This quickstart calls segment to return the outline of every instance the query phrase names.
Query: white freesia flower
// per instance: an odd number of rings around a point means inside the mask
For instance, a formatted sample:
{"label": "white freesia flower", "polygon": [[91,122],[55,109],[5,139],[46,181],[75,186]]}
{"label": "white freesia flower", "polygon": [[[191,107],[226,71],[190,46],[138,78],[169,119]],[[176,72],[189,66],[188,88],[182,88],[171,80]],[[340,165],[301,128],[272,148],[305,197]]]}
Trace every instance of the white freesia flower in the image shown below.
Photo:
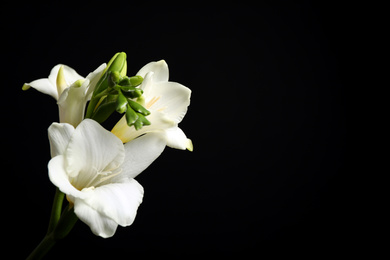
{"label": "white freesia flower", "polygon": [[59,64],[52,69],[48,78],[40,79],[24,84],[23,90],[26,90],[32,87],[41,92],[49,95],[56,99],[59,107],[59,115],[61,123],[68,123],[76,127],[83,119],[85,110],[86,102],[90,100],[92,93],[107,64],[103,64],[85,78],[81,76],[73,69],[65,65]]}
{"label": "white freesia flower", "polygon": [[94,234],[105,238],[113,236],[118,225],[125,226],[131,225],[135,218],[138,207],[142,201],[143,195],[143,188],[134,178],[154,161],[165,148],[165,142],[156,134],[145,135],[124,145],[120,139],[91,119],[85,119],[76,128],[66,123],[53,123],[48,130],[52,158],[48,164],[50,181],[66,194],[69,202],[74,204],[74,211],[78,218],[88,225]]}
{"label": "white freesia flower", "polygon": [[163,60],[156,62],[151,62],[144,66],[137,74],[145,79],[140,87],[144,91],[143,95],[144,99],[144,107],[152,113],[147,118],[152,124],[148,126],[144,126],[139,130],[135,130],[135,128],[127,126],[125,116],[119,121],[111,131],[125,143],[138,137],[146,133],[155,133],[159,134],[161,138],[165,140],[166,144],[170,147],[178,149],[188,149],[192,151],[193,147],[191,141],[178,126],[187,112],[187,108],[190,103],[191,90],[188,88],[178,83],[168,81],[169,77],[169,72],[167,63]]}

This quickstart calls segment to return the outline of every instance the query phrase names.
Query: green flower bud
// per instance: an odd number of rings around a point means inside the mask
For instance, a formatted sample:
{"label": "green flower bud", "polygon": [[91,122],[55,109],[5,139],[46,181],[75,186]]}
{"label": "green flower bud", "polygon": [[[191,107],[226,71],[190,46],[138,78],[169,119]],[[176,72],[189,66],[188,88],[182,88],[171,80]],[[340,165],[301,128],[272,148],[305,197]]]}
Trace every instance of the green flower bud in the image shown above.
{"label": "green flower bud", "polygon": [[133,92],[137,89],[133,86],[125,86],[121,85],[120,87],[122,91],[127,92]]}
{"label": "green flower bud", "polygon": [[126,76],[117,84],[123,87],[136,87],[138,86],[142,83],[143,79],[141,76],[134,76],[129,78],[129,77]]}
{"label": "green flower bud", "polygon": [[126,97],[121,93],[119,91],[119,93],[116,103],[116,111],[121,114],[123,114],[125,111],[126,113],[128,101]]}
{"label": "green flower bud", "polygon": [[112,88],[113,87],[117,85],[117,84],[121,79],[122,78],[119,72],[117,71],[112,71],[109,76],[108,82],[108,86]]}
{"label": "green flower bud", "polygon": [[141,96],[137,98],[136,102],[143,106],[145,106],[145,100],[144,96]]}
{"label": "green flower bud", "polygon": [[134,124],[135,129],[137,130],[141,129],[144,125],[151,125],[150,121],[147,120],[142,114],[138,114],[139,118],[138,119]]}
{"label": "green flower bud", "polygon": [[136,122],[139,117],[137,113],[128,105],[127,104],[126,117],[127,125],[130,126],[131,126]]}
{"label": "green flower bud", "polygon": [[150,112],[146,109],[140,104],[134,101],[130,100],[128,100],[129,105],[135,110],[133,111],[135,111],[145,116],[150,115]]}
{"label": "green flower bud", "polygon": [[119,52],[121,53],[116,53],[107,64],[107,68],[105,69],[104,73],[107,71],[117,71],[119,72],[121,76],[125,76],[127,72],[127,62],[126,60],[127,56],[125,52]]}
{"label": "green flower bud", "polygon": [[[112,57],[98,82],[96,86],[89,104],[87,109],[86,118],[91,118],[92,115],[97,108],[97,103],[99,102],[100,98],[99,94],[106,90],[112,82],[110,84],[109,82],[111,79],[110,75],[112,71],[120,74],[120,76],[125,76],[127,71],[126,53],[122,52],[116,54]],[[114,80],[118,79],[117,78],[117,74],[115,73]],[[116,83],[112,86],[111,87],[116,86]]]}
{"label": "green flower bud", "polygon": [[134,98],[138,98],[138,97],[142,96],[143,92],[144,91],[140,89],[136,89],[134,92]]}
{"label": "green flower bud", "polygon": [[136,86],[140,85],[143,81],[143,78],[140,76],[137,75],[129,78],[132,86]]}
{"label": "green flower bud", "polygon": [[[127,97],[131,99],[138,98],[142,96],[143,92],[142,90],[132,87],[121,87],[121,91],[122,89],[123,91],[122,93]],[[132,90],[131,92],[131,88],[134,88],[133,92]]]}

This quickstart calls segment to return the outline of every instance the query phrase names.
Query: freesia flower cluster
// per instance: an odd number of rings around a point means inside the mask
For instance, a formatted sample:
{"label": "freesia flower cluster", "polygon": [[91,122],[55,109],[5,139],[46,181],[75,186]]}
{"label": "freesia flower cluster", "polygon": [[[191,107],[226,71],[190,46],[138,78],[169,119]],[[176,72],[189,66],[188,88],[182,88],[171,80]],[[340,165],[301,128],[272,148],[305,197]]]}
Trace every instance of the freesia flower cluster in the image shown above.
{"label": "freesia flower cluster", "polygon": [[[146,64],[132,77],[126,76],[127,70],[126,53],[117,53],[108,64],[103,64],[84,78],[73,69],[65,65],[55,65],[48,78],[40,79],[24,84],[23,91],[31,87],[56,99],[59,110],[59,122],[54,122],[48,129],[51,157],[48,167],[50,181],[58,188],[57,198],[58,206],[53,205],[52,216],[48,235],[63,237],[57,234],[65,227],[60,227],[66,212],[62,211],[62,201],[65,196],[69,204],[66,209],[91,228],[93,234],[106,238],[113,236],[118,225],[125,227],[133,223],[138,207],[142,201],[144,192],[143,188],[134,178],[148,167],[163,151],[166,146],[178,149],[193,151],[192,143],[178,126],[185,115],[190,102],[191,90],[181,84],[169,81],[169,72],[167,63],[163,60]],[[124,115],[110,131],[101,125],[112,113],[119,113]]]}

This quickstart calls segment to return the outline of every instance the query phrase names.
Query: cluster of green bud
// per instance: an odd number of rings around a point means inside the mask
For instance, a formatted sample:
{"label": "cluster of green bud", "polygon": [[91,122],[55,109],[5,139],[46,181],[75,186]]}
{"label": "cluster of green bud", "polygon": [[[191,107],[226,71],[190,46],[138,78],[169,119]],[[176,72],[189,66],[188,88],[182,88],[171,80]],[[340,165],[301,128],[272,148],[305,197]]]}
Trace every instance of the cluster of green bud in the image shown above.
{"label": "cluster of green bud", "polygon": [[126,62],[126,54],[122,52],[115,55],[110,61],[102,76],[97,84],[88,107],[86,117],[94,120],[100,123],[104,122],[114,111],[116,111],[121,114],[125,113],[128,126],[134,126],[137,131],[145,125],[149,125],[151,124],[146,118],[146,116],[150,115],[150,112],[142,106],[143,96],[142,97],[143,92],[139,87],[143,80],[142,76],[136,76],[130,77],[126,76],[127,63]]}
{"label": "cluster of green bud", "polygon": [[150,122],[144,117],[150,115],[150,112],[141,105],[138,101],[142,101],[143,97],[142,98],[143,91],[137,87],[142,83],[143,79],[141,76],[123,77],[117,72],[112,72],[110,76],[109,87],[112,87],[117,93],[116,107],[116,111],[121,114],[126,113],[126,117],[127,123],[130,126],[134,125],[135,129],[137,130],[141,128],[145,125],[150,125]]}

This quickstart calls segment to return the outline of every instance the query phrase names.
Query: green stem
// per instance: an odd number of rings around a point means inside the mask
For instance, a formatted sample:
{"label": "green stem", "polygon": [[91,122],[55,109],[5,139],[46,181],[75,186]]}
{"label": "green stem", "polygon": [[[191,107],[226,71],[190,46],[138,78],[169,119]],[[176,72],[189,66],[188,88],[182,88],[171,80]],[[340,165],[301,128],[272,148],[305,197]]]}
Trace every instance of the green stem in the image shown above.
{"label": "green stem", "polygon": [[56,192],[54,198],[52,208],[51,215],[48,228],[47,234],[51,233],[53,231],[57,224],[61,216],[62,206],[64,197],[64,193],[63,193],[57,188],[56,187]]}
{"label": "green stem", "polygon": [[73,206],[74,205],[70,204],[64,209],[64,211],[56,227],[53,231],[53,235],[56,240],[62,239],[67,236],[77,222],[78,218],[74,212]]}
{"label": "green stem", "polygon": [[74,212],[73,207],[71,204],[66,207],[61,215],[62,206],[64,195],[57,187],[56,193],[54,197],[53,206],[50,219],[48,231],[46,235],[41,242],[28,257],[27,260],[35,260],[42,259],[47,253],[55,244],[58,240],[63,238],[68,235],[71,230],[74,226],[78,219]]}
{"label": "green stem", "polygon": [[46,235],[39,245],[35,248],[33,252],[31,253],[27,259],[28,260],[35,260],[42,259],[46,254],[54,245],[56,242],[52,234],[48,234],[50,235]]}

